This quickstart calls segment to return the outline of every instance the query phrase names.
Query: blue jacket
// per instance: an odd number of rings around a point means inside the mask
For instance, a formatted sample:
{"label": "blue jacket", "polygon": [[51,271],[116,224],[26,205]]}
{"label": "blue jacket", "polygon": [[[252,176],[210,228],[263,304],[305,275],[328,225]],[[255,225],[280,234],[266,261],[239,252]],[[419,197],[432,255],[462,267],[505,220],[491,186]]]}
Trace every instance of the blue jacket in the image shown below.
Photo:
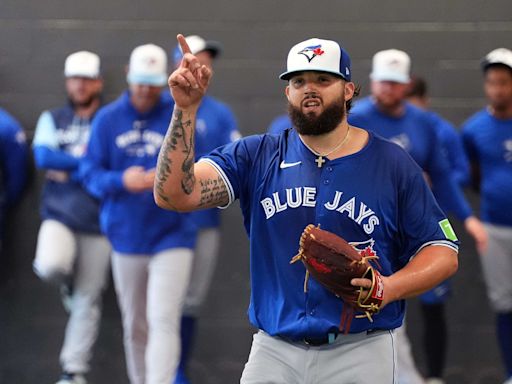
{"label": "blue jacket", "polygon": [[159,150],[163,142],[172,114],[172,105],[162,97],[151,111],[141,115],[131,104],[129,91],[125,91],[118,99],[102,108],[98,113],[93,123],[88,149],[80,170],[84,183],[90,192],[102,201],[100,216],[101,229],[109,239],[114,250],[121,253],[140,254],[152,254],[167,249],[179,247],[193,248],[195,241],[195,230],[187,214],[181,214],[164,210],[158,207],[154,201],[152,190],[140,193],[132,193],[125,189],[122,179],[124,171],[131,166],[141,166],[148,170],[156,167]]}

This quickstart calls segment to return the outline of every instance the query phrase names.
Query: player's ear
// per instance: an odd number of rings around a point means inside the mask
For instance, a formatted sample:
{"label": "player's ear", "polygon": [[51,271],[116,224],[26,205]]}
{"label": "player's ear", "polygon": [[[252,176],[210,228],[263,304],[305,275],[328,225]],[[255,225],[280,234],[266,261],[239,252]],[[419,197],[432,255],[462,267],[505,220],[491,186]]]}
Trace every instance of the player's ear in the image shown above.
{"label": "player's ear", "polygon": [[286,86],[285,89],[285,94],[289,102],[289,86]]}
{"label": "player's ear", "polygon": [[352,99],[354,95],[355,89],[355,84],[352,82],[345,82],[344,87],[344,97],[345,101]]}

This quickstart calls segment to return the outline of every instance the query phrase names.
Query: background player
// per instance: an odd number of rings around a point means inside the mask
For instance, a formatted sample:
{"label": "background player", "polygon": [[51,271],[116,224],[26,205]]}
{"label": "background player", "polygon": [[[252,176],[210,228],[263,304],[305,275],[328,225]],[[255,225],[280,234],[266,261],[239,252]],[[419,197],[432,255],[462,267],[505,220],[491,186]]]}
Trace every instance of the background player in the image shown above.
{"label": "background player", "polygon": [[161,93],[167,79],[167,59],[165,51],[152,43],[135,47],[131,54],[127,79],[130,88],[116,100],[102,108],[94,122],[87,154],[81,169],[87,188],[103,202],[100,215],[102,230],[110,240],[113,249],[112,264],[114,281],[123,324],[125,353],[130,384],[169,384],[174,377],[180,354],[179,331],[182,307],[192,264],[192,250],[195,240],[195,230],[185,215],[165,211],[156,206],[152,192],[154,169],[172,111],[172,104]]}
{"label": "background player", "polygon": [[491,306],[496,313],[496,327],[498,340],[508,379],[505,384],[512,384],[512,278],[512,193],[512,51],[500,47],[490,52],[483,60],[482,67],[484,74],[484,89],[488,102],[488,106],[470,117],[462,126],[463,140],[471,164],[473,185],[481,194],[481,216],[489,235],[489,246],[484,250],[480,250],[483,273]]}
{"label": "background player", "polygon": [[[197,325],[197,319],[202,304],[207,294],[213,275],[220,245],[220,211],[215,208],[191,213],[191,219],[198,228],[197,240],[195,250],[189,288],[184,303],[181,327],[181,341],[182,345],[180,362],[174,384],[187,384],[186,368]],[[195,161],[216,148],[239,139],[241,136],[238,130],[234,115],[227,105],[206,94],[202,100],[198,110],[195,137]],[[201,36],[193,35],[185,38],[192,52],[198,59],[200,63],[212,69],[213,61],[221,53],[221,47],[218,42],[204,40]],[[180,46],[178,44],[174,50],[174,58],[175,68],[179,67],[183,56]]]}
{"label": "background player", "polygon": [[87,193],[81,185],[78,173],[79,165],[88,144],[92,120],[101,104],[102,80],[100,76],[100,59],[95,53],[80,50],[66,57],[64,73],[68,104],[62,107],[43,112],[38,121],[33,142],[33,149],[37,168],[45,170],[46,180],[42,194],[41,209],[42,221],[38,236],[35,260],[33,264],[34,270],[41,279],[61,285],[65,307],[70,314],[59,359],[63,370],[59,384],[85,384],[84,374],[88,372],[93,346],[97,337],[101,313],[101,295],[107,283],[110,260],[110,247],[105,237],[100,234],[99,223],[99,203]]}
{"label": "background player", "polygon": [[[425,352],[427,372],[427,384],[441,384],[445,365],[448,336],[448,327],[445,312],[445,303],[451,292],[450,280],[446,280],[433,289],[421,295],[420,297],[424,331],[423,338],[423,347]],[[425,111],[433,121],[433,125],[442,146],[442,152],[448,161],[453,177],[457,184],[461,185],[465,183],[469,175],[469,164],[463,148],[461,137],[451,123],[432,111],[428,110],[429,104],[426,81],[422,77],[412,76],[407,90],[407,101]],[[443,205],[444,201],[440,200],[440,205],[443,210],[448,211],[449,207]],[[400,371],[407,375],[402,368]],[[412,381],[408,379],[405,383]]]}
{"label": "background player", "polygon": [[0,107],[0,255],[4,239],[4,235],[5,221],[8,210],[14,207],[19,200],[26,184],[28,165],[28,153],[25,134],[19,122],[5,110]]}
{"label": "background player", "polygon": [[[345,109],[349,109],[356,88],[350,79],[350,60],[347,54],[335,41],[311,39],[293,46],[289,53],[287,71],[280,77],[289,81],[286,93],[295,130],[288,130],[279,135],[251,136],[217,150],[195,165],[189,162],[195,148],[188,145],[193,134],[197,110],[212,73],[188,52],[181,65],[171,76],[169,82],[176,104],[171,125],[160,154],[155,183],[155,198],[161,206],[172,209],[191,210],[219,205],[224,207],[239,197],[251,245],[251,300],[249,315],[251,322],[261,330],[255,335],[250,356],[241,379],[241,383],[298,382],[394,382],[394,358],[392,329],[400,325],[403,317],[403,299],[428,289],[455,272],[457,265],[455,234],[435,202],[418,168],[401,149],[365,131],[347,124]],[[343,303],[313,280],[307,295],[302,292],[305,274],[303,266],[288,263],[297,251],[299,238],[305,226],[312,222],[355,242],[363,242],[380,256],[384,275],[384,299],[386,306],[371,324],[368,319],[353,319],[350,335],[341,335],[337,333]],[[368,288],[370,283],[367,279],[354,279],[351,284]],[[183,51],[190,52],[183,37],[178,35]],[[375,194],[375,184],[383,188]],[[390,179],[398,184],[391,187]]]}

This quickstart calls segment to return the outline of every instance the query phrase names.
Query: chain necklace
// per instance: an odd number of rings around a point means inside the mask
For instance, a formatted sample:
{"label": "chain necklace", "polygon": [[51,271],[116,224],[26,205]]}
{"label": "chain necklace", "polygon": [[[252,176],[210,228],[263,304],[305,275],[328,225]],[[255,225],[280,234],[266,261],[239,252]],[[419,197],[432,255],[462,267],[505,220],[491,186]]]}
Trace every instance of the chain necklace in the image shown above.
{"label": "chain necklace", "polygon": [[305,143],[301,136],[299,134],[299,137],[302,142],[313,154],[317,156],[317,158],[315,161],[317,164],[318,168],[321,168],[326,161],[324,158],[328,156],[333,153],[344,145],[348,140],[349,136],[350,126],[348,126],[346,134],[342,140],[331,150],[328,152],[324,154],[322,154],[313,149]]}

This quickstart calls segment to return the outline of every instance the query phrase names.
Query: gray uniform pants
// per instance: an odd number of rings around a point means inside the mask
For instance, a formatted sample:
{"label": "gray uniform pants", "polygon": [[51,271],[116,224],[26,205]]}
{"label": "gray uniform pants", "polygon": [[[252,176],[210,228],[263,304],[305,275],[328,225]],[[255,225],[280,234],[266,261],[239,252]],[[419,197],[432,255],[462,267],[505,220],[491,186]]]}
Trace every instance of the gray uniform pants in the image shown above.
{"label": "gray uniform pants", "polygon": [[60,360],[63,370],[76,373],[83,373],[88,371],[92,348],[97,338],[101,313],[102,293],[106,285],[110,266],[110,244],[104,236],[73,232],[66,225],[54,220],[45,220],[41,225],[38,236],[35,259],[33,264],[35,272],[44,280],[54,280],[58,283],[67,279],[71,282],[73,289],[69,306],[70,315],[66,328],[63,346],[60,355]]}
{"label": "gray uniform pants", "polygon": [[308,346],[303,343],[286,341],[278,337],[273,337],[262,331],[254,335],[249,359],[245,366],[240,383],[245,384],[390,384],[396,384],[396,355],[393,331],[377,331],[369,334],[365,332],[356,334],[340,335],[332,344],[316,347]]}
{"label": "gray uniform pants", "polygon": [[128,374],[131,384],[170,384],[175,374],[180,354],[180,326],[183,302],[188,284],[192,262],[192,250],[187,248],[176,248],[162,251],[153,255],[130,255],[113,252],[112,267],[115,287],[122,316],[125,352]]}

